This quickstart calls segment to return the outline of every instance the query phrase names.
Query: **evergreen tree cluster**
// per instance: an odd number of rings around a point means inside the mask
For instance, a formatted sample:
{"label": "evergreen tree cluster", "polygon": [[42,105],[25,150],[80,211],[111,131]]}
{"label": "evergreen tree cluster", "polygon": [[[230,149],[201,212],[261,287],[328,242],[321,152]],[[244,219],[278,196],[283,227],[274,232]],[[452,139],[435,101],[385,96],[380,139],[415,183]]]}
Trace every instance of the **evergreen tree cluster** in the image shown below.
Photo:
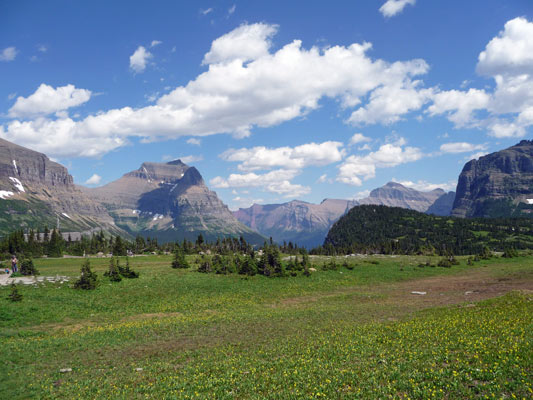
{"label": "evergreen tree cluster", "polygon": [[202,254],[197,258],[198,272],[206,273],[225,274],[231,274],[236,273],[242,275],[252,276],[257,274],[272,277],[295,276],[299,271],[303,271],[303,273],[309,275],[309,269],[311,266],[307,252],[300,248],[301,260],[297,254],[286,262],[282,262],[280,249],[276,244],[265,244],[260,254],[252,250],[243,255],[237,254],[216,254],[212,256],[206,254]]}
{"label": "evergreen tree cluster", "polygon": [[330,228],[323,246],[313,249],[311,253],[328,255],[358,253],[405,254],[422,254],[446,256],[450,254],[462,255],[481,254],[487,249],[494,251],[504,251],[508,249],[533,249],[533,220],[525,218],[484,218],[466,219],[435,216],[401,208],[371,205],[361,205],[353,208]]}

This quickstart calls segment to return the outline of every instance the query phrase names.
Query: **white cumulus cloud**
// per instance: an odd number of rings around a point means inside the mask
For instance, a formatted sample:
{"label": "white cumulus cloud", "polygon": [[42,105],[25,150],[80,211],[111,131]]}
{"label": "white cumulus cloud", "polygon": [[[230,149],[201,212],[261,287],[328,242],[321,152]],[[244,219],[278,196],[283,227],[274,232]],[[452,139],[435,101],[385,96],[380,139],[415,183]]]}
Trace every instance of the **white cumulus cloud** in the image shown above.
{"label": "white cumulus cloud", "polygon": [[[366,55],[371,46],[367,43],[305,49],[300,40],[295,40],[271,52],[271,38],[277,30],[277,26],[264,24],[243,25],[213,41],[211,48],[204,58],[209,64],[209,69],[187,83],[158,98],[155,104],[140,108],[125,107],[103,111],[80,120],[69,118],[10,122],[0,128],[6,138],[54,156],[99,156],[127,143],[130,136],[151,140],[229,133],[239,137],[249,136],[253,127],[270,127],[305,115],[320,107],[319,101],[324,98],[338,99],[344,109],[359,108],[368,95],[385,103],[387,94],[395,96],[403,90],[415,99],[405,106],[395,105],[391,98],[386,113],[380,115],[373,107],[364,108],[366,115],[358,121],[392,122],[424,103],[426,94],[412,78],[427,72],[428,66],[422,59],[389,63]],[[149,53],[141,45],[131,58],[132,69],[140,72],[145,69]],[[70,147],[54,145],[66,139]],[[378,94],[370,95],[378,89]]]}
{"label": "white cumulus cloud", "polygon": [[149,60],[153,57],[151,53],[143,46],[139,46],[135,51],[130,57],[130,68],[136,73],[143,73]]}
{"label": "white cumulus cloud", "polygon": [[90,185],[98,185],[101,181],[102,177],[97,174],[93,174],[90,178],[85,181],[85,184]]}
{"label": "white cumulus cloud", "polygon": [[383,14],[384,17],[391,17],[396,15],[402,12],[405,6],[410,5],[414,5],[416,2],[416,0],[388,0],[380,7],[379,11]]}
{"label": "white cumulus cloud", "polygon": [[38,88],[35,92],[26,98],[19,96],[14,104],[10,109],[8,113],[10,117],[27,117],[50,114],[83,104],[89,100],[91,96],[91,91],[86,89],[79,89],[71,84],[65,86],[54,88],[43,83]]}
{"label": "white cumulus cloud", "polygon": [[453,143],[445,143],[440,146],[440,151],[444,153],[455,153],[470,152],[478,150],[485,150],[487,145],[481,144],[477,145],[465,142],[455,142]]}
{"label": "white cumulus cloud", "polygon": [[456,181],[450,181],[442,183],[431,183],[427,181],[423,180],[419,180],[415,182],[411,181],[405,181],[397,180],[393,178],[392,181],[401,184],[406,187],[425,192],[431,191],[437,189],[442,189],[445,191],[452,191],[456,189],[457,183]]}
{"label": "white cumulus cloud", "polygon": [[260,23],[249,25],[245,24],[213,41],[210,50],[204,57],[203,64],[211,64],[231,61],[237,59],[243,61],[255,60],[266,55],[268,55],[272,36],[276,33],[278,28],[276,25],[272,25]]}
{"label": "white cumulus cloud", "polygon": [[351,138],[349,142],[349,145],[354,145],[358,143],[370,142],[372,139],[363,135],[362,133],[355,133]]}
{"label": "white cumulus cloud", "polygon": [[230,174],[228,178],[216,177],[210,180],[210,184],[216,188],[260,187],[269,192],[281,195],[288,198],[290,197],[295,198],[310,193],[311,188],[297,184],[293,184],[289,181],[299,174],[299,171],[295,170],[277,169],[264,174],[257,174],[252,172],[244,174]]}
{"label": "white cumulus cloud", "polygon": [[475,127],[486,130],[494,137],[520,137],[525,135],[528,128],[533,125],[533,118],[529,118],[533,108],[533,23],[522,17],[518,17],[507,22],[498,36],[489,41],[484,51],[479,54],[476,71],[480,74],[494,79],[495,87],[494,91],[475,89],[471,89],[467,91],[453,90],[438,92],[433,99],[434,103],[426,110],[431,115],[445,114],[457,127]]}
{"label": "white cumulus cloud", "polygon": [[376,169],[394,167],[398,165],[419,160],[423,155],[419,148],[413,147],[403,147],[404,141],[399,139],[396,143],[389,143],[382,145],[376,152],[371,152],[364,156],[352,155],[347,158],[339,167],[339,171],[337,177],[337,181],[356,186],[361,186],[363,181],[375,177]]}
{"label": "white cumulus cloud", "polygon": [[342,143],[331,141],[320,143],[309,143],[294,147],[288,147],[268,148],[261,146],[250,148],[232,149],[228,150],[221,154],[221,158],[226,161],[240,162],[238,168],[243,171],[249,171],[282,167],[290,169],[301,169],[313,165],[319,166],[333,163],[342,160],[344,153],[342,149]]}
{"label": "white cumulus cloud", "polygon": [[0,53],[0,61],[9,62],[9,61],[13,61],[16,57],[18,50],[14,47],[8,47],[3,49]]}

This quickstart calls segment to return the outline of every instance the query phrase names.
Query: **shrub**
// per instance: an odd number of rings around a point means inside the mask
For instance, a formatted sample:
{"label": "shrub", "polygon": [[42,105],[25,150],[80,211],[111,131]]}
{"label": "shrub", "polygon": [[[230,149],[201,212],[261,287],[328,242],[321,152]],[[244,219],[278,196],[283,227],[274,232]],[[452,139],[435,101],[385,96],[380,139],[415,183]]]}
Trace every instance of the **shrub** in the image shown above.
{"label": "shrub", "polygon": [[74,289],[92,290],[96,288],[97,284],[97,275],[91,270],[90,266],[90,262],[87,257],[81,267],[81,273],[80,277],[74,284]]}
{"label": "shrub", "polygon": [[34,275],[39,275],[39,271],[34,267],[33,261],[30,257],[30,259],[25,259],[21,262],[20,269],[20,273],[25,276]]}
{"label": "shrub", "polygon": [[440,267],[451,268],[452,264],[448,258],[444,258],[440,260],[437,265]]}
{"label": "shrub", "polygon": [[23,296],[22,295],[18,290],[18,288],[16,284],[12,283],[11,286],[11,291],[9,295],[8,294],[7,299],[12,301],[13,302],[17,302],[22,301]]}
{"label": "shrub", "polygon": [[512,248],[507,248],[502,255],[503,258],[511,258],[518,257],[518,253],[516,249]]}
{"label": "shrub", "polygon": [[208,273],[212,272],[213,268],[211,258],[205,255],[202,255],[199,261],[198,272],[207,273]]}

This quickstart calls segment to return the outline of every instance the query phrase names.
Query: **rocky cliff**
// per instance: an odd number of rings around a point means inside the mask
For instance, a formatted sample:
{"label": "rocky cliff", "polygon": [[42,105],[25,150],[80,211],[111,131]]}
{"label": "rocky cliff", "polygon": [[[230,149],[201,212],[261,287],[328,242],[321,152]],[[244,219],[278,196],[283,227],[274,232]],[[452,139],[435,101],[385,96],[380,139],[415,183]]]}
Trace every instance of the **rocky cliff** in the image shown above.
{"label": "rocky cliff", "polygon": [[58,222],[62,231],[90,231],[94,229],[102,228],[113,233],[123,233],[114,224],[113,220],[104,207],[86,197],[73,183],[73,179],[66,168],[59,164],[50,160],[46,155],[0,139],[0,233],[6,233],[21,228],[42,228],[46,225],[51,228],[56,226]]}
{"label": "rocky cliff", "polygon": [[515,146],[481,157],[477,160],[471,160],[465,165],[459,177],[457,192],[452,211],[452,216],[463,217],[486,217],[533,216],[533,141],[523,140]]}
{"label": "rocky cliff", "polygon": [[131,233],[158,238],[164,241],[173,241],[185,238],[193,240],[201,233],[207,240],[215,240],[219,237],[228,236],[244,236],[247,241],[262,244],[265,238],[238,221],[227,207],[218,197],[215,192],[209,190],[198,170],[177,160],[167,163],[144,162],[138,170],[127,173],[121,178],[102,187],[84,190],[88,196],[104,205],[114,218],[117,225]]}

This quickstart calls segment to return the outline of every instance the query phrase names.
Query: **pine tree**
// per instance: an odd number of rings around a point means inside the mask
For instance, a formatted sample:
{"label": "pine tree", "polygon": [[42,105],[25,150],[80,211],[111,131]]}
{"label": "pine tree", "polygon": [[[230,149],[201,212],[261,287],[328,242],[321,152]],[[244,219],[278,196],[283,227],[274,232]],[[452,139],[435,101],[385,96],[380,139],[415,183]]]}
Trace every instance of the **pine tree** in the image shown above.
{"label": "pine tree", "polygon": [[122,277],[117,266],[119,260],[115,260],[115,257],[111,257],[108,271],[106,271],[103,275],[109,277],[110,281],[115,282],[120,282],[122,279]]}
{"label": "pine tree", "polygon": [[17,302],[22,301],[23,296],[22,295],[18,290],[18,288],[16,284],[12,283],[11,286],[11,291],[7,298],[13,302]]}
{"label": "pine tree", "polygon": [[97,284],[97,275],[91,270],[90,266],[90,262],[87,257],[81,267],[81,273],[80,277],[74,284],[74,288],[77,289],[92,290],[96,288]]}
{"label": "pine tree", "polygon": [[20,267],[20,273],[23,275],[27,276],[31,275],[36,276],[34,275],[39,275],[39,272],[35,267],[31,258],[29,259],[25,259],[21,262]]}
{"label": "pine tree", "polygon": [[121,266],[118,259],[117,260],[117,267],[119,271],[120,275],[121,275],[125,278],[130,279],[138,278],[139,277],[139,273],[131,269],[130,266],[129,257],[126,257],[126,266],[124,267]]}
{"label": "pine tree", "polygon": [[124,242],[120,236],[116,236],[112,250],[113,255],[116,256],[126,256],[127,252],[126,251],[126,247],[124,243]]}
{"label": "pine tree", "polygon": [[175,248],[174,253],[174,257],[172,262],[171,267],[175,269],[182,268],[189,268],[190,266],[187,261],[184,253],[179,245],[178,244]]}
{"label": "pine tree", "polygon": [[62,257],[63,240],[59,232],[55,229],[52,232],[49,243],[48,244],[48,250],[47,252],[48,256],[53,257]]}

